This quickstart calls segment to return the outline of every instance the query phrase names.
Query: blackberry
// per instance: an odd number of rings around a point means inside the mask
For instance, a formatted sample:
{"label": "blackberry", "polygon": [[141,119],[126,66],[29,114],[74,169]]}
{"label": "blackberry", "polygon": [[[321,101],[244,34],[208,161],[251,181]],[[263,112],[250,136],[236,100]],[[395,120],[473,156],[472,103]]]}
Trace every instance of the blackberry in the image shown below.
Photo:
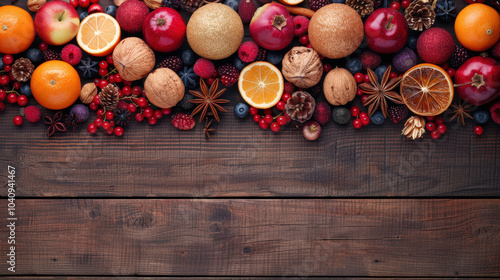
{"label": "blackberry", "polygon": [[310,0],[309,3],[309,8],[314,11],[316,11],[323,7],[323,6],[327,5],[331,3],[330,0]]}
{"label": "blackberry", "polygon": [[259,51],[256,59],[254,60],[257,61],[266,61],[266,58],[268,50],[263,48],[259,48]]}
{"label": "blackberry", "polygon": [[51,49],[46,49],[48,50],[43,51],[43,56],[45,61],[56,60],[61,60],[60,54],[55,51]]}
{"label": "blackberry", "polygon": [[162,6],[165,7],[174,8],[174,9],[179,7],[179,0],[163,0],[162,2]]}
{"label": "blackberry", "polygon": [[351,115],[351,113],[349,109],[345,107],[339,106],[337,106],[332,109],[332,117],[333,121],[339,124],[346,124],[350,121]]}
{"label": "blackberry", "polygon": [[176,56],[170,56],[166,58],[159,63],[159,67],[164,68],[168,68],[174,71],[174,72],[178,72],[183,67],[183,63],[180,57]]}
{"label": "blackberry", "polygon": [[307,89],[306,91],[314,97],[316,97],[321,93],[323,88],[322,87],[322,83],[318,83],[318,84],[314,86]]}
{"label": "blackberry", "polygon": [[177,106],[185,110],[190,110],[194,109],[194,108],[196,104],[189,102],[191,100],[195,99],[195,97],[193,95],[186,92],[186,93],[181,101],[178,102]]}
{"label": "blackberry", "polygon": [[453,53],[449,61],[449,66],[455,69],[456,70],[470,58],[470,55],[467,49],[465,49],[462,45],[458,44],[459,45],[455,45]]}
{"label": "blackberry", "polygon": [[238,69],[235,66],[227,64],[228,65],[223,65],[218,68],[217,71],[222,83],[227,87],[231,86],[232,85],[238,81],[239,73]]}
{"label": "blackberry", "polygon": [[408,114],[408,108],[404,105],[394,105],[390,107],[389,108],[387,114],[389,119],[393,121],[396,124],[400,121],[406,118]]}

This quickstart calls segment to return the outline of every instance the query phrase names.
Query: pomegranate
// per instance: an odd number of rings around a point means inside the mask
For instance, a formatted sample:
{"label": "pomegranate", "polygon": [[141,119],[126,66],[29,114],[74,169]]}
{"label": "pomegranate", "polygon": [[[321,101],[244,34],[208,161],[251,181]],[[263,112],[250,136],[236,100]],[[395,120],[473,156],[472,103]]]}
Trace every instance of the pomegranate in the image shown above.
{"label": "pomegranate", "polygon": [[289,13],[283,5],[275,3],[270,3],[264,5],[256,10],[251,20],[249,27],[250,34],[253,40],[261,47],[270,50],[280,50],[285,48],[293,40],[294,34],[294,26],[293,21]]}

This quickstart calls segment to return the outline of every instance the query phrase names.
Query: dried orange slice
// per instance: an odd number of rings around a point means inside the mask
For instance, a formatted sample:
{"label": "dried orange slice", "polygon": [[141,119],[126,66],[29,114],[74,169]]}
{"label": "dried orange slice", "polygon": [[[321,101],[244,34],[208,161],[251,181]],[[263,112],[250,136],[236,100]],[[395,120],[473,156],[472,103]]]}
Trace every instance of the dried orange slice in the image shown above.
{"label": "dried orange slice", "polygon": [[95,13],[86,17],[81,23],[76,38],[79,45],[83,50],[92,55],[97,56],[105,56],[111,53],[120,40],[121,34],[121,30],[117,21],[110,15],[103,13]]}
{"label": "dried orange slice", "polygon": [[416,114],[422,116],[436,116],[446,111],[452,102],[454,93],[453,82],[447,73],[441,68],[433,64],[424,63],[415,66],[407,71],[403,76],[400,86],[400,92],[404,102],[409,109]]}
{"label": "dried orange slice", "polygon": [[243,99],[251,106],[261,109],[265,109],[273,107],[281,98],[284,88],[284,82],[283,77],[279,69],[272,64],[267,62],[259,61],[247,65],[241,72],[238,81],[238,89]]}

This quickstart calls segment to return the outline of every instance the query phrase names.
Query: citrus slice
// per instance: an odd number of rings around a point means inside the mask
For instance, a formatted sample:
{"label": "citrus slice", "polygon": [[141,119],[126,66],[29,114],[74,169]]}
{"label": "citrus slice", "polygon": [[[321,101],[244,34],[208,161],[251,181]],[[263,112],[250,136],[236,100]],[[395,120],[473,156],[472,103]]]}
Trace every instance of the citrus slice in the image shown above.
{"label": "citrus slice", "polygon": [[283,77],[279,69],[270,63],[261,61],[257,61],[248,65],[242,70],[238,80],[238,89],[243,99],[250,105],[259,109],[265,109],[270,108],[277,104],[281,98],[284,88],[284,84]]}
{"label": "citrus slice", "polygon": [[82,49],[88,53],[95,56],[105,56],[111,53],[120,40],[121,32],[118,22],[110,15],[103,13],[95,13],[86,17],[81,23],[77,35],[77,42]]}
{"label": "citrus slice", "polygon": [[400,86],[400,92],[404,102],[411,111],[420,116],[435,116],[440,114],[447,110],[453,99],[454,92],[453,83],[448,74],[441,68],[433,64],[424,63],[415,66],[408,70],[403,76]]}

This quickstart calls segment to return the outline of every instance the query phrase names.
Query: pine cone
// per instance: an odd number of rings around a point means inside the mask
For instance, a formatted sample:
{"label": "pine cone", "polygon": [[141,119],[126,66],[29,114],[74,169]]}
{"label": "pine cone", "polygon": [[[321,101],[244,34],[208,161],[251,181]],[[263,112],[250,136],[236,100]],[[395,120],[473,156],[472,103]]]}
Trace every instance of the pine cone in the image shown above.
{"label": "pine cone", "polygon": [[99,100],[102,107],[107,110],[114,110],[117,106],[119,99],[119,91],[118,87],[117,87],[112,84],[109,84],[105,87],[104,87],[99,95]]}
{"label": "pine cone", "polygon": [[411,116],[405,123],[404,127],[402,131],[402,135],[404,135],[408,138],[414,140],[422,137],[425,132],[425,120],[423,117],[419,116]]}
{"label": "pine cone", "polygon": [[291,98],[289,98],[285,106],[286,111],[292,120],[298,121],[302,123],[310,119],[314,112],[316,103],[313,97],[309,93],[302,91],[297,91],[292,94]]}
{"label": "pine cone", "polygon": [[416,0],[411,3],[405,10],[405,17],[407,21],[409,28],[415,31],[422,31],[431,27],[435,20],[436,15],[433,8],[431,4],[428,0]]}
{"label": "pine cone", "polygon": [[346,0],[346,5],[350,6],[352,8],[357,11],[360,16],[363,17],[370,14],[374,11],[374,4],[373,0]]}
{"label": "pine cone", "polygon": [[34,70],[34,66],[29,59],[25,58],[19,58],[13,63],[12,68],[12,74],[15,79],[19,82],[24,82],[28,81],[32,74]]}

